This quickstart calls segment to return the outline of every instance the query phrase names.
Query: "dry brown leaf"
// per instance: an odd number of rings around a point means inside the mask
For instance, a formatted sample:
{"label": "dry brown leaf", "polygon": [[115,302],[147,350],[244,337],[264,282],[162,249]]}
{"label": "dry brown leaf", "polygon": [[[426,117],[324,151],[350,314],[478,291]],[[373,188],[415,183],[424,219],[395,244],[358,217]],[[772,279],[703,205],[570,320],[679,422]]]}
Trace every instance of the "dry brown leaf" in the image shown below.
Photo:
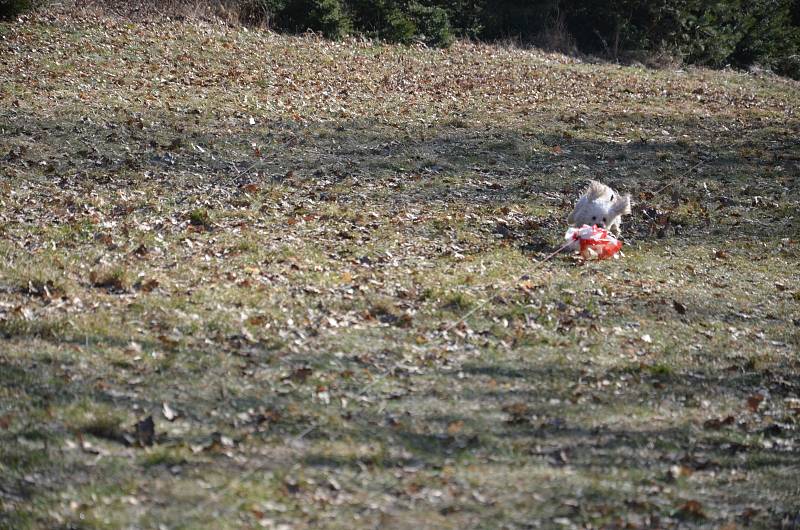
{"label": "dry brown leaf", "polygon": [[457,420],[448,424],[447,428],[447,432],[450,436],[454,436],[462,431],[464,426],[464,420]]}
{"label": "dry brown leaf", "polygon": [[748,397],[747,402],[747,408],[752,412],[757,412],[765,398],[764,394],[755,394]]}
{"label": "dry brown leaf", "polygon": [[678,518],[685,519],[705,519],[706,517],[701,502],[694,500],[689,500],[679,507],[675,514]]}
{"label": "dry brown leaf", "polygon": [[705,428],[710,429],[717,430],[725,426],[730,426],[735,422],[735,418],[730,415],[723,418],[713,418],[708,420],[703,424]]}

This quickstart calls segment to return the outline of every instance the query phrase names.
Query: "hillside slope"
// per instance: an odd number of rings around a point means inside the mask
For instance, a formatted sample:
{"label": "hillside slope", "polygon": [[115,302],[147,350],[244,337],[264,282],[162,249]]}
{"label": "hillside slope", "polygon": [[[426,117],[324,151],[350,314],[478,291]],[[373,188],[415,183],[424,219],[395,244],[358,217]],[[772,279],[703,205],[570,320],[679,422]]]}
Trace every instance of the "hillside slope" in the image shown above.
{"label": "hillside slope", "polygon": [[[588,63],[538,51],[465,43],[441,50],[290,37],[203,22],[145,22],[53,11],[0,28],[0,528],[349,528],[716,527],[797,525],[799,520],[800,292],[798,288],[800,161],[800,83],[770,76],[692,69],[667,71]],[[586,264],[567,254],[541,261],[560,245],[570,207],[589,179],[599,179],[634,197],[634,214],[623,222],[624,258]]]}

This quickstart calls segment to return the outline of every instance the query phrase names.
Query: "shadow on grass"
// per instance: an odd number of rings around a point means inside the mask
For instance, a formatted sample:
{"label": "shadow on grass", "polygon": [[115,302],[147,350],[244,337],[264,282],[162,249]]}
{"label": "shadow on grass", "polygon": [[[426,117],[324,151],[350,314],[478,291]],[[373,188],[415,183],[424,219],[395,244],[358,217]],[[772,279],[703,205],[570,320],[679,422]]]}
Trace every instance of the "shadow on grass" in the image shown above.
{"label": "shadow on grass", "polygon": [[[721,134],[718,120],[658,119],[657,127],[671,127],[672,139],[666,142],[651,134],[628,143],[592,139],[591,128],[579,127],[556,116],[535,116],[529,130],[481,129],[448,126],[395,128],[368,122],[337,124],[274,122],[253,130],[214,134],[194,129],[186,116],[175,115],[149,121],[173,123],[153,134],[126,126],[112,127],[65,117],[59,124],[4,112],[0,125],[9,132],[3,138],[4,163],[50,192],[53,185],[81,194],[93,189],[110,194],[150,187],[177,208],[196,199],[214,199],[219,209],[233,205],[239,186],[253,181],[266,189],[282,185],[295,202],[312,201],[391,213],[411,209],[480,207],[489,217],[510,204],[528,206],[540,222],[538,227],[509,229],[513,239],[526,239],[545,229],[561,232],[562,221],[588,178],[598,178],[634,196],[638,211],[626,228],[633,237],[647,237],[661,220],[657,210],[689,212],[665,222],[685,240],[702,243],[729,241],[732,233],[772,241],[796,237],[799,221],[790,212],[800,186],[797,165],[792,163],[800,148],[783,134],[764,136],[761,122]],[[309,432],[301,438],[311,445],[296,458],[307,466],[329,468],[441,468],[449,462],[476,459],[513,465],[517,457],[528,455],[547,467],[581,466],[601,470],[620,467],[662,476],[666,466],[682,463],[697,470],[773,466],[778,474],[796,464],[797,451],[790,444],[762,444],[750,438],[798,440],[795,424],[778,417],[772,425],[744,425],[724,418],[709,428],[685,422],[676,428],[631,430],[584,420],[569,420],[563,411],[575,407],[570,386],[580,381],[596,384],[628,377],[625,393],[597,392],[598,414],[676,396],[695,403],[705,396],[731,396],[741,401],[765,389],[776,399],[800,395],[796,366],[785,366],[787,375],[743,363],[729,372],[618,367],[590,376],[573,367],[471,362],[460,369],[468,378],[457,387],[439,379],[443,395],[431,396],[444,410],[405,418],[394,409],[415,408],[418,393],[385,398],[357,380],[340,387],[371,399],[357,413]],[[65,472],[48,442],[61,443],[70,427],[47,417],[50,409],[83,399],[149,415],[167,401],[207,432],[240,429],[233,416],[262,408],[302,411],[280,421],[258,439],[279,446],[301,437],[323,412],[310,398],[316,387],[299,383],[282,394],[268,384],[237,387],[249,361],[215,363],[226,345],[212,344],[176,353],[203,359],[202,370],[189,370],[177,363],[142,372],[140,382],[101,379],[114,373],[88,374],[58,359],[46,364],[36,354],[0,359],[0,385],[14,400],[3,399],[1,417],[9,412],[25,419],[0,432],[4,461],[14,472],[0,476],[0,494],[14,502],[27,502],[41,491],[60,491]],[[45,335],[60,348],[81,345],[81,338],[59,344],[63,329],[28,328],[21,322],[7,333],[22,341]],[[332,440],[382,447],[366,454],[339,455],[322,452],[314,446]],[[83,206],[77,200],[34,203],[12,215],[32,215],[58,207],[77,215]],[[385,366],[366,366],[342,359],[342,366],[378,378],[386,377]],[[95,336],[89,344],[96,349],[125,347],[125,338]],[[287,362],[326,364],[332,357],[324,351]],[[510,390],[485,384],[490,380],[521,383]],[[30,483],[31,473],[46,474],[57,467],[50,480]],[[462,412],[459,402],[481,405],[473,415]],[[654,197],[652,192],[669,184],[669,194]],[[25,150],[20,147],[35,135],[38,144]],[[145,350],[161,349],[160,343],[143,343]],[[195,443],[189,435],[169,441]],[[683,174],[702,160],[698,173]],[[90,466],[78,464],[86,479]],[[251,142],[263,145],[255,156]]]}
{"label": "shadow on grass", "polygon": [[[179,114],[159,117],[165,129],[148,133],[133,127],[115,125],[112,139],[108,140],[111,124],[82,123],[65,116],[61,123],[43,122],[37,118],[16,116],[12,122],[8,113],[0,119],[10,131],[5,143],[12,146],[6,161],[16,169],[40,174],[45,181],[59,180],[63,187],[100,186],[107,189],[130,189],[148,185],[162,190],[164,197],[182,196],[181,201],[200,195],[220,200],[222,205],[234,199],[237,186],[253,181],[268,187],[281,182],[298,196],[349,206],[367,204],[392,211],[423,205],[479,205],[492,209],[519,202],[553,211],[562,220],[589,178],[600,179],[633,196],[637,211],[631,227],[641,237],[648,229],[648,215],[657,221],[656,210],[674,211],[684,206],[695,210],[671,222],[683,236],[725,239],[733,229],[739,234],[773,241],[796,234],[798,220],[788,218],[778,204],[790,200],[800,192],[800,168],[790,161],[800,156],[800,148],[784,127],[767,134],[762,123],[745,124],[722,132],[723,122],[712,119],[643,117],[637,122],[629,116],[592,116],[601,131],[605,119],[616,120],[621,131],[642,121],[653,127],[652,138],[613,141],[593,139],[592,125],[577,127],[562,116],[535,116],[528,131],[499,128],[477,129],[444,125],[400,129],[363,121],[338,124],[277,122],[229,134],[214,134],[196,129]],[[28,135],[47,129],[38,146],[37,158],[50,162],[43,170],[30,170],[31,161],[20,146]],[[659,137],[662,127],[672,131],[668,142]],[[654,197],[653,191],[666,187],[662,196]],[[73,152],[63,153],[64,146],[72,146]],[[251,146],[260,145],[257,157]]]}
{"label": "shadow on grass", "polygon": [[[325,419],[331,413],[311,403],[302,387],[284,395],[248,387],[227,398],[192,381],[171,404],[207,432],[231,430],[227,419],[251,409],[304,410],[300,416],[277,420],[273,428],[252,437],[269,447],[303,443],[288,462],[269,462],[269,469],[281,470],[297,462],[312,469],[377,473],[387,470],[440,470],[448,466],[478,462],[486,466],[513,466],[522,459],[525,466],[556,469],[569,468],[601,475],[615,470],[640,479],[671,484],[670,467],[679,465],[695,473],[758,470],[769,470],[781,476],[796,466],[798,433],[791,419],[777,417],[769,425],[750,423],[744,410],[731,412],[735,419],[711,426],[679,421],[677,427],[630,429],[600,422],[603,415],[636,403],[655,406],[666,395],[699,400],[704,396],[734,396],[744,402],[748,396],[766,389],[774,399],[800,394],[800,383],[765,369],[744,365],[735,372],[650,370],[646,367],[597,369],[589,376],[579,367],[557,366],[535,362],[521,363],[471,361],[460,367],[463,375],[447,394],[422,390],[387,399],[377,393],[353,412],[334,422]],[[101,481],[85,463],[54,460],[69,427],[38,415],[27,425],[0,432],[3,462],[12,471],[0,477],[0,493],[13,504],[27,504],[39,496],[56,494],[64,488],[59,477],[80,477],[73,485]],[[92,380],[64,377],[63,367],[19,358],[12,362],[0,356],[0,387],[25,400],[23,407],[11,409],[18,417],[73,400],[91,400],[124,410],[156,411],[163,400],[175,397],[167,381],[150,382],[136,399],[97,387]],[[574,419],[583,405],[573,402],[573,384],[581,380],[589,389],[604,380],[617,381],[621,375],[628,377],[624,393],[600,392],[594,402],[599,414],[596,419]],[[403,414],[403,410],[413,411],[422,399],[439,401],[440,412]],[[194,433],[167,439],[170,447],[202,443]],[[448,380],[456,375],[450,372],[430,383],[449,389]],[[229,377],[222,368],[209,370],[204,379]],[[330,442],[340,442],[351,449],[338,452],[328,449]],[[340,389],[358,392],[364,385],[354,381]],[[800,508],[789,501],[775,510]],[[474,413],[464,413],[462,405],[475,404]],[[205,413],[213,409],[222,415],[213,417]],[[27,476],[50,477],[29,482]],[[502,390],[508,382],[515,390]],[[307,425],[320,425],[308,432]]]}
{"label": "shadow on grass", "polygon": [[[581,370],[569,368],[501,366],[473,363],[462,368],[466,378],[459,378],[459,388],[447,397],[455,402],[453,409],[479,404],[474,414],[461,413],[409,415],[389,413],[354,416],[346,427],[321,431],[312,439],[323,444],[331,440],[345,441],[350,450],[309,451],[302,459],[303,464],[316,468],[360,472],[387,469],[433,473],[448,466],[467,466],[480,461],[486,474],[520,465],[530,468],[580,470],[588,476],[625,476],[636,482],[668,485],[694,473],[705,477],[759,471],[786,478],[776,480],[774,493],[790,486],[792,470],[796,469],[798,432],[792,416],[767,418],[762,424],[745,407],[746,397],[769,388],[773,400],[800,392],[800,383],[777,389],[773,372],[754,369],[742,377],[719,376],[713,372],[642,375],[639,380],[629,380],[622,395],[604,391],[595,402],[575,403],[569,383],[583,379],[590,387],[592,382]],[[731,412],[731,418],[710,418],[705,424],[696,420],[670,421],[674,426],[643,425],[640,429],[619,426],[620,421],[603,422],[607,414],[613,416],[633,404],[656,407],[669,396],[684,398],[725,395],[741,398],[742,408]],[[771,508],[776,518],[800,509],[797,499],[786,498]],[[506,382],[526,384],[524,391],[489,390],[489,378],[501,386]],[[613,369],[596,374],[597,382],[604,379],[616,380],[620,372],[630,376],[630,371]],[[727,485],[720,483],[712,495],[724,500]],[[687,405],[687,418],[695,418],[700,405]],[[597,417],[580,419],[582,409],[597,410]],[[623,492],[609,492],[608,503]],[[397,402],[396,407],[413,409],[413,405]],[[360,455],[358,447],[368,448]]]}

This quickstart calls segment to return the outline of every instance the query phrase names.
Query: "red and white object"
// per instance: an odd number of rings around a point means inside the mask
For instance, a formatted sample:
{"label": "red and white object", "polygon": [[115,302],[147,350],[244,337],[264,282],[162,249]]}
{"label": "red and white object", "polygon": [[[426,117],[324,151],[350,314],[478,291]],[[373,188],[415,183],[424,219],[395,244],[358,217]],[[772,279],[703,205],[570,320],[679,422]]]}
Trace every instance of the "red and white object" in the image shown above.
{"label": "red and white object", "polygon": [[570,227],[565,236],[566,240],[571,242],[568,248],[574,250],[579,250],[581,256],[585,259],[596,259],[619,258],[618,254],[622,246],[622,242],[617,239],[606,230],[595,225],[593,226],[584,225],[580,227]]}

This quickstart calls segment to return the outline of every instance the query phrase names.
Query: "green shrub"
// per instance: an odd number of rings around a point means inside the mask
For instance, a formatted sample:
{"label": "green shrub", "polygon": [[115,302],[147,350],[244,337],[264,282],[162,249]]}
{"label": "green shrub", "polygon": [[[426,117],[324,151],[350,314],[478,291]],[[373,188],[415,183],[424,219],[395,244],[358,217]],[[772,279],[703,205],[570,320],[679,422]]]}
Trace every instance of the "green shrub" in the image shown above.
{"label": "green shrub", "polygon": [[303,32],[309,30],[319,32],[330,39],[338,39],[352,33],[352,21],[340,0],[289,0],[284,8],[276,14],[276,23],[279,28],[294,32]]}
{"label": "green shrub", "polygon": [[428,45],[433,46],[446,47],[453,43],[454,37],[447,12],[443,8],[435,6],[425,6],[415,2],[409,5],[409,15],[414,22],[417,33],[416,37]]}
{"label": "green shrub", "polygon": [[796,80],[800,80],[800,54],[793,54],[779,59],[776,63],[775,70],[779,74],[787,76]]}
{"label": "green shrub", "polygon": [[242,22],[249,25],[265,26],[278,31],[286,31],[296,33],[300,33],[310,30],[319,32],[329,38],[337,39],[347,35],[352,31],[352,23],[345,8],[340,0],[242,0],[239,5],[239,16]]}
{"label": "green shrub", "polygon": [[797,55],[800,51],[800,0],[719,0],[712,2],[704,0],[565,0],[559,4],[569,32],[574,36],[580,50],[587,53],[598,53],[617,60],[638,51],[652,53],[667,52],[688,63],[716,67],[730,66],[741,67],[758,65],[788,74],[797,69]]}
{"label": "green shrub", "polygon": [[753,24],[752,13],[733,2],[721,3],[706,6],[685,6],[678,14],[680,43],[677,45],[687,62],[718,67],[732,63],[738,47],[742,45]]}
{"label": "green shrub", "polygon": [[387,41],[392,42],[406,44],[412,43],[417,32],[417,28],[411,17],[406,13],[395,7],[389,10],[386,20],[385,28],[380,32],[380,36]]}
{"label": "green shrub", "polygon": [[484,20],[487,14],[494,12],[495,8],[494,4],[488,5],[484,5],[486,2],[478,0],[430,0],[430,4],[444,10],[448,18],[448,22],[451,27],[453,33],[459,36],[476,39],[483,36],[486,28]]}
{"label": "green shrub", "polygon": [[729,59],[731,64],[740,67],[752,65],[759,65],[784,74],[790,74],[794,70],[797,78],[796,66],[800,49],[800,27],[794,23],[793,11],[800,3],[795,0],[759,0],[743,4],[744,12],[740,25],[740,37]]}
{"label": "green shrub", "polygon": [[448,46],[456,35],[487,40],[511,38],[569,52],[576,51],[604,56],[614,60],[647,60],[655,57],[714,67],[759,65],[783,74],[800,77],[800,0],[440,0],[241,0],[241,15],[245,22],[263,24],[280,31],[302,32],[311,29],[334,39],[354,32],[388,41],[408,44],[419,41],[436,46]]}
{"label": "green shrub", "polygon": [[9,20],[33,8],[33,4],[32,0],[0,0],[0,20]]}
{"label": "green shrub", "polygon": [[796,58],[800,50],[800,31],[793,11],[800,3],[795,0],[731,0],[709,3],[698,0],[683,0],[676,4],[674,15],[675,25],[673,44],[678,53],[686,62],[714,67],[732,66],[741,68],[756,65],[772,69],[780,73],[798,75]]}
{"label": "green shrub", "polygon": [[487,0],[482,4],[486,7],[481,12],[482,30],[480,36],[484,38],[495,39],[502,39],[513,38],[525,42],[533,42],[545,29],[559,7],[559,0],[499,0],[491,3]]}
{"label": "green shrub", "polygon": [[390,42],[408,44],[419,41],[432,46],[448,46],[455,39],[447,10],[439,6],[415,1],[397,0],[349,0],[348,6],[357,30],[369,36]]}
{"label": "green shrub", "polygon": [[255,26],[264,26],[273,29],[276,16],[285,6],[285,0],[241,0],[238,7],[239,11],[239,17],[242,23]]}
{"label": "green shrub", "polygon": [[378,38],[390,42],[408,44],[412,42],[417,32],[415,23],[404,9],[404,4],[396,0],[349,0],[348,6],[356,28],[363,34],[373,38]]}

